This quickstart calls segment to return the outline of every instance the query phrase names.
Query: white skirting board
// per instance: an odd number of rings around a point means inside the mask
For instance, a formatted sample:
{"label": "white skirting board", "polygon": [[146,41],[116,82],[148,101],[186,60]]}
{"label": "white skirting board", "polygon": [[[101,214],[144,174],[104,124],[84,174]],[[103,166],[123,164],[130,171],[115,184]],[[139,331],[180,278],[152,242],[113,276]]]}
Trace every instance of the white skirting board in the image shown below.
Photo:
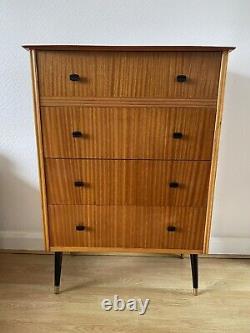
{"label": "white skirting board", "polygon": [[13,231],[0,231],[0,249],[21,250],[44,250],[44,244],[43,235],[39,232],[33,232]]}
{"label": "white skirting board", "polygon": [[[44,243],[42,234],[38,232],[7,231],[0,231],[0,249],[21,250],[44,250]],[[224,237],[216,237],[212,236],[210,241],[209,254],[231,254],[246,255],[250,255],[250,238]]]}
{"label": "white skirting board", "polygon": [[209,250],[209,254],[231,254],[246,255],[250,255],[250,238],[240,237],[218,237],[212,236],[210,240]]}

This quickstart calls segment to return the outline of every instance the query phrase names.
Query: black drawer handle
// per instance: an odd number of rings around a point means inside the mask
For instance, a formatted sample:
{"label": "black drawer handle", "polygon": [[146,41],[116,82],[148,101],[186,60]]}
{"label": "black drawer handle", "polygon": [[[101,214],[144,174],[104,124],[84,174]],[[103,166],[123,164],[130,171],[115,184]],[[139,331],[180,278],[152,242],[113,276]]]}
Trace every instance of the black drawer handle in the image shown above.
{"label": "black drawer handle", "polygon": [[182,139],[183,138],[183,134],[180,132],[174,132],[172,137],[175,139]]}
{"label": "black drawer handle", "polygon": [[84,231],[85,230],[85,226],[81,225],[76,225],[76,231]]}
{"label": "black drawer handle", "polygon": [[72,135],[74,138],[78,138],[83,137],[83,133],[80,131],[74,131],[73,130]]}
{"label": "black drawer handle", "polygon": [[84,186],[84,182],[82,181],[75,181],[74,183],[75,187],[83,187]]}
{"label": "black drawer handle", "polygon": [[176,231],[176,227],[174,226],[168,226],[167,229],[168,232],[175,232]]}
{"label": "black drawer handle", "polygon": [[77,74],[73,73],[69,75],[69,79],[72,81],[80,81],[80,76]]}
{"label": "black drawer handle", "polygon": [[177,82],[178,82],[182,83],[187,81],[187,76],[182,74],[176,76]]}
{"label": "black drawer handle", "polygon": [[169,185],[170,188],[178,188],[179,187],[179,183],[177,182],[170,182]]}

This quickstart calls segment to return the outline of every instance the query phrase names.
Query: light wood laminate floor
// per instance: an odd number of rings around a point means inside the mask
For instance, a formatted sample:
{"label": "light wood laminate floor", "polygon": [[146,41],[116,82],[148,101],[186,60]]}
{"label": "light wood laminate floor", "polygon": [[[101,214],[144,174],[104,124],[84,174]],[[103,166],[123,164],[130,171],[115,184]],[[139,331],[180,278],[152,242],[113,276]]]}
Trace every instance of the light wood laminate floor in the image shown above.
{"label": "light wood laminate floor", "polygon": [[[188,257],[182,260],[174,256],[75,256],[65,255],[63,259],[61,294],[53,295],[53,255],[23,254],[4,254],[0,255],[0,333],[35,333],[92,332],[96,333],[105,332],[127,333],[150,332],[203,333],[207,332],[230,333],[250,333],[250,259],[234,259],[200,258],[199,262],[200,274],[200,295],[196,297],[192,295],[190,263]],[[114,293],[125,299],[132,298],[150,298],[150,304],[145,315],[141,316],[136,312],[125,311],[121,312],[112,311],[106,312],[100,308],[100,303],[103,298],[113,298]]]}

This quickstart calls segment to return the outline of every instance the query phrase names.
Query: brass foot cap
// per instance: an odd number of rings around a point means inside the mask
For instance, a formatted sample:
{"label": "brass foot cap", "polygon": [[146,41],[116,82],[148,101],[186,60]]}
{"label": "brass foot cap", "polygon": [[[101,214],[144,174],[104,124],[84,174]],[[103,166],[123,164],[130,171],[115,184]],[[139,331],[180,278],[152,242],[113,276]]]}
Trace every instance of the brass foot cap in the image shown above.
{"label": "brass foot cap", "polygon": [[60,292],[60,287],[59,286],[55,286],[54,289],[54,294],[59,294]]}
{"label": "brass foot cap", "polygon": [[193,288],[193,294],[194,296],[198,296],[198,288]]}

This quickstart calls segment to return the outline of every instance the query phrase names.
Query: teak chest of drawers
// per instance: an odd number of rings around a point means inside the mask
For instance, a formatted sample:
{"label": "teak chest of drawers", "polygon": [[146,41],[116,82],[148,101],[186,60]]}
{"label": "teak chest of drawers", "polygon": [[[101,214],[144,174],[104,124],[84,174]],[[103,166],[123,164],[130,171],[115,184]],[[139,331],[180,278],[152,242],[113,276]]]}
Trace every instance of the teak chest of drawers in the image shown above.
{"label": "teak chest of drawers", "polygon": [[55,252],[55,291],[59,292],[62,256],[62,251],[109,251],[171,253],[190,253],[194,291],[198,289],[198,254],[207,253],[209,240],[213,199],[228,53],[232,47],[190,47],[60,46],[45,46],[25,46],[31,53],[35,115],[42,199],[45,249]]}

